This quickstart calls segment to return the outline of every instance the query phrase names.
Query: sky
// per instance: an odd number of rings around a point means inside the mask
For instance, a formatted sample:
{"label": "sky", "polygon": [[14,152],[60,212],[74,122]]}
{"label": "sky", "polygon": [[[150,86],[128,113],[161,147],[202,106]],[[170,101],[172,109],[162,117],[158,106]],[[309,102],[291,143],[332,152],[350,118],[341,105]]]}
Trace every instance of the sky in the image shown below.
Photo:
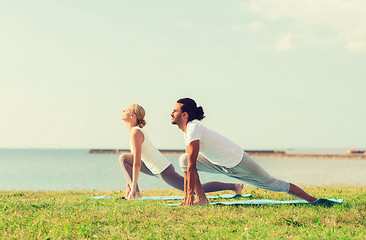
{"label": "sky", "polygon": [[0,1],[0,148],[129,148],[129,132],[120,118],[121,110],[134,103],[142,105],[146,111],[146,131],[156,148],[184,149],[183,132],[170,122],[170,114],[178,98],[190,97],[203,107],[206,117],[201,123],[220,133],[246,149],[319,148],[366,148],[366,13],[366,0],[314,0],[296,1],[290,0],[204,1],[108,1],[64,0]]}

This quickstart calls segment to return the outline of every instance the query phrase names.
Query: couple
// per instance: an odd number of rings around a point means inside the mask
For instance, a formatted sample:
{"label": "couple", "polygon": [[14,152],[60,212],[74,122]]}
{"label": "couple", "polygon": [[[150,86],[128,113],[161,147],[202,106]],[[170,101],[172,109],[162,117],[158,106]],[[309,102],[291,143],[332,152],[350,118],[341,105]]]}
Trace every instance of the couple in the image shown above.
{"label": "couple", "polygon": [[[121,167],[127,180],[126,193],[127,199],[141,198],[141,196],[138,186],[138,179],[140,171],[148,175],[157,176],[171,186],[184,192],[184,199],[181,205],[204,205],[208,203],[205,193],[224,190],[233,190],[236,194],[240,194],[243,188],[243,183],[237,183],[210,182],[201,185],[197,171],[204,171],[217,174],[221,173],[230,177],[236,178],[244,182],[263,189],[279,192],[285,192],[291,195],[305,200],[312,203],[318,199],[311,196],[294,184],[281,180],[275,178],[271,176],[244,152],[242,148],[225,137],[203,126],[199,121],[205,117],[202,107],[198,107],[195,101],[189,98],[183,98],[178,100],[171,114],[172,120],[172,124],[176,124],[184,133],[186,152],[179,158],[179,163],[184,173],[184,178],[176,172],[173,166],[151,143],[148,138],[146,133],[142,130],[146,123],[144,119],[145,115],[144,109],[141,106],[134,104],[122,111],[122,119],[126,124],[130,132],[131,150],[131,154],[122,154],[119,159]],[[196,194],[197,199],[193,200]]]}

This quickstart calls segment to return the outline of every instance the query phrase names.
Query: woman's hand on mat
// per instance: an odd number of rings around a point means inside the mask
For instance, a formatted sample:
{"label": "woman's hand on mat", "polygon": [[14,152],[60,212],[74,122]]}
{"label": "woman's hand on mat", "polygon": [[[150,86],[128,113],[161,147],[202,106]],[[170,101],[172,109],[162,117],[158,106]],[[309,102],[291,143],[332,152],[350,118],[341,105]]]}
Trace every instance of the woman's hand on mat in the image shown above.
{"label": "woman's hand on mat", "polygon": [[139,198],[141,198],[141,196],[140,192],[136,192],[136,189],[131,189],[131,190],[127,198],[129,200]]}
{"label": "woman's hand on mat", "polygon": [[128,197],[130,194],[131,190],[129,185],[127,182],[126,187],[126,195],[125,196],[127,200],[128,198]]}
{"label": "woman's hand on mat", "polygon": [[134,195],[131,191],[130,193],[127,197],[128,201],[129,200],[135,199]]}

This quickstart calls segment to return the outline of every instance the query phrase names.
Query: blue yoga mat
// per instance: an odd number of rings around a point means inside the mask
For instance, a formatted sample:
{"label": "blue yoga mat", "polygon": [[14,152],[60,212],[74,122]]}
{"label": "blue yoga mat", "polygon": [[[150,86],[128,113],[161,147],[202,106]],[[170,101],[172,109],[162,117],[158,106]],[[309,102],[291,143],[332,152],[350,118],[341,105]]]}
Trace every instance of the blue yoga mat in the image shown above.
{"label": "blue yoga mat", "polygon": [[[87,196],[87,198],[92,199],[109,199],[114,197],[111,196]],[[120,197],[120,198],[125,199],[124,197]]]}
{"label": "blue yoga mat", "polygon": [[[213,202],[209,204],[211,205],[266,205],[270,204],[274,205],[285,204],[301,204],[322,205],[326,205],[330,206],[337,203],[343,203],[343,199],[325,199],[321,198],[316,201],[311,203],[310,203],[305,200],[289,200],[281,201],[264,199],[248,200],[235,201],[217,202]],[[181,203],[166,204],[168,203],[161,203],[167,206],[177,206]]]}
{"label": "blue yoga mat", "polygon": [[[182,200],[185,198],[182,196],[143,196],[142,198],[134,199],[137,200]],[[252,195],[250,194],[243,194],[245,195],[237,194],[223,194],[225,195],[215,196],[207,196],[208,199],[230,199],[242,197],[247,198],[252,197]],[[93,199],[107,199],[114,198],[111,196],[88,196],[88,198]],[[120,198],[125,199],[125,197],[117,197]]]}

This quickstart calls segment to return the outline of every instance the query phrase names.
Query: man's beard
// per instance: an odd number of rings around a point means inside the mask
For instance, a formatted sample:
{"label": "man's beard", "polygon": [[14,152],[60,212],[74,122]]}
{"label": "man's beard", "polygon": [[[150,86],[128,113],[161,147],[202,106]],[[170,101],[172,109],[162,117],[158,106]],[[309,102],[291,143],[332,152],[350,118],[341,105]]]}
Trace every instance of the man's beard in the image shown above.
{"label": "man's beard", "polygon": [[174,125],[179,125],[179,121],[180,119],[176,117],[177,118],[172,119],[171,123]]}

